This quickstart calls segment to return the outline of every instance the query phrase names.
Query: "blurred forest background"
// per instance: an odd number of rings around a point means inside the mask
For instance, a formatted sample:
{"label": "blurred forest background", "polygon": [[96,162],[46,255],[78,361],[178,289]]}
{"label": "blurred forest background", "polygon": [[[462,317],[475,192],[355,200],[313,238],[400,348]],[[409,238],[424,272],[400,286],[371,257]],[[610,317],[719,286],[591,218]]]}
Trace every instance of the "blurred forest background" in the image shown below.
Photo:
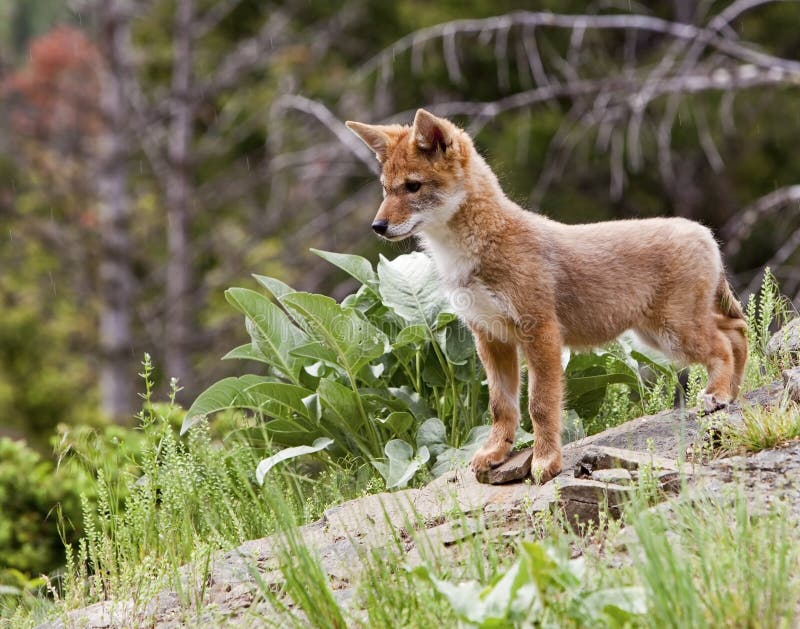
{"label": "blurred forest background", "polygon": [[225,303],[222,290],[257,273],[279,277],[297,288],[340,296],[352,288],[343,274],[307,251],[309,247],[377,256],[407,250],[379,243],[368,228],[380,198],[374,157],[343,125],[343,120],[409,122],[419,105],[452,118],[470,130],[512,199],[565,223],[663,215],[688,217],[712,227],[723,246],[733,284],[743,296],[757,287],[765,264],[771,266],[786,293],[800,304],[800,4],[765,0],[558,1],[448,0],[264,2],[253,0],[0,0],[0,436],[22,437],[46,454],[57,423],[130,422],[139,403],[137,369],[145,351],[153,354],[163,392],[170,377],[179,378],[184,404],[227,371],[220,357],[242,337],[240,317]]}

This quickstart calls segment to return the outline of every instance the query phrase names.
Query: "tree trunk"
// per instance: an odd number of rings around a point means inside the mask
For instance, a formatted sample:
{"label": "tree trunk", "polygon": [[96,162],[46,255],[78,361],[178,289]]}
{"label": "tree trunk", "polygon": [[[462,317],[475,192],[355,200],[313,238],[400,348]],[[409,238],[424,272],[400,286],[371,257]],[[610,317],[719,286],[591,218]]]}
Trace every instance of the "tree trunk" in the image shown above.
{"label": "tree trunk", "polygon": [[130,33],[129,14],[125,0],[109,0],[99,4],[99,45],[105,64],[102,74],[100,106],[104,119],[104,128],[98,139],[96,170],[96,190],[98,205],[98,221],[101,240],[100,263],[100,294],[99,331],[101,352],[100,383],[101,409],[117,422],[128,418],[134,410],[135,394],[136,361],[133,351],[131,312],[134,299],[135,281],[132,265],[132,244],[130,236],[130,201],[128,193],[128,153],[125,128],[128,122],[128,114],[124,89]]}
{"label": "tree trunk", "polygon": [[195,12],[194,0],[178,0],[176,7],[171,98],[171,118],[168,145],[168,170],[165,181],[166,193],[168,260],[167,264],[166,293],[167,304],[165,326],[166,376],[178,378],[184,387],[191,384],[190,346],[191,342],[191,317],[194,310],[191,306],[192,290],[191,254],[189,249],[191,188],[189,163],[194,115],[194,107],[190,98],[193,58],[193,31]]}

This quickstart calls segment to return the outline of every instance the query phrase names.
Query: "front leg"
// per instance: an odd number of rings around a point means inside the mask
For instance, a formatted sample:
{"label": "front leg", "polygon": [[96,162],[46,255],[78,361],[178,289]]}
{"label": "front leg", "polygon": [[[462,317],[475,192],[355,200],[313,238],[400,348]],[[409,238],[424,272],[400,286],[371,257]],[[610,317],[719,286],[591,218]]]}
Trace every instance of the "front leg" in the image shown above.
{"label": "front leg", "polygon": [[562,468],[561,441],[562,385],[561,351],[562,347],[560,329],[554,320],[527,332],[523,347],[529,371],[529,410],[534,432],[534,442],[531,472],[534,482],[543,484],[559,474]]}
{"label": "front leg", "polygon": [[506,460],[513,446],[520,417],[519,406],[519,389],[520,383],[519,362],[516,343],[497,340],[476,326],[472,328],[476,343],[478,354],[485,369],[489,386],[490,408],[493,421],[491,431],[487,440],[471,459],[470,468],[477,473],[499,465]]}

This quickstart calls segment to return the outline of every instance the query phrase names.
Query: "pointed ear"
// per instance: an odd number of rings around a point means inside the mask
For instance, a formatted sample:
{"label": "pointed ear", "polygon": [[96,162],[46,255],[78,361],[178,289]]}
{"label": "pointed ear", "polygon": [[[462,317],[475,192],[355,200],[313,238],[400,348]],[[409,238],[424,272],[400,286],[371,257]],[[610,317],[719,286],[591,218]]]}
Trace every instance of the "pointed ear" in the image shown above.
{"label": "pointed ear", "polygon": [[437,117],[423,109],[418,109],[416,113],[413,128],[413,138],[420,150],[425,151],[434,151],[440,148],[444,154],[453,141],[452,132],[453,126],[449,121]]}
{"label": "pointed ear", "polygon": [[346,126],[366,144],[370,148],[371,148],[380,162],[385,162],[387,155],[387,147],[389,143],[389,136],[378,126],[351,121],[346,121]]}

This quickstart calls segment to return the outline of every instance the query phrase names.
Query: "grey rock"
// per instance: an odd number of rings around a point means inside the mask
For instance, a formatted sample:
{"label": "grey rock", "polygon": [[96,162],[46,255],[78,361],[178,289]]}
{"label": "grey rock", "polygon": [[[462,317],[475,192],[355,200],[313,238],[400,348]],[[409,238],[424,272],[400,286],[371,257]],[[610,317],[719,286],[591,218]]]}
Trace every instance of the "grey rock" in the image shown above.
{"label": "grey rock", "polygon": [[767,345],[767,354],[769,357],[787,361],[795,365],[800,365],[800,317],[796,317],[790,321],[782,328],[772,336]]}
{"label": "grey rock", "polygon": [[441,546],[445,547],[450,546],[475,535],[483,529],[481,522],[477,519],[473,518],[464,518],[441,524],[421,532],[419,536],[416,536],[414,541],[416,545],[429,545],[433,548]]}
{"label": "grey rock", "polygon": [[685,469],[679,472],[675,470],[666,470],[656,473],[655,479],[660,489],[665,492],[673,494],[679,493],[684,483],[691,474],[688,470]]}
{"label": "grey rock", "polygon": [[785,393],[787,400],[797,403],[800,403],[800,367],[795,367],[782,372]]}
{"label": "grey rock", "polygon": [[618,468],[630,471],[637,471],[642,468],[647,467],[654,470],[678,470],[676,461],[653,453],[636,451],[606,446],[591,446],[585,450],[575,466],[574,474],[576,478],[591,478],[597,470],[611,470]]}
{"label": "grey rock", "polygon": [[591,479],[599,482],[616,484],[621,485],[629,485],[633,479],[631,473],[627,469],[621,468],[617,468],[615,469],[600,469],[594,470],[591,474]]}
{"label": "grey rock", "polygon": [[531,462],[533,454],[533,448],[526,448],[526,449],[515,452],[503,463],[499,466],[477,474],[476,475],[477,480],[481,483],[488,484],[503,484],[528,478],[531,470]]}
{"label": "grey rock", "polygon": [[322,567],[330,576],[339,581],[345,582],[349,582],[356,577],[361,564],[359,556],[359,550],[357,546],[348,539],[340,539],[320,549],[318,553]]}
{"label": "grey rock", "polygon": [[590,523],[597,523],[600,519],[600,515],[604,510],[613,518],[619,517],[623,505],[633,488],[625,486],[601,482],[595,480],[560,477],[552,481],[557,486],[558,506],[563,512],[568,523],[580,526]]}
{"label": "grey rock", "polygon": [[68,613],[66,619],[40,625],[37,629],[46,627],[50,629],[70,629],[77,626],[83,629],[109,629],[119,627],[135,626],[134,619],[134,605],[132,601],[104,601],[89,606],[85,608]]}
{"label": "grey rock", "polygon": [[384,540],[391,536],[393,532],[419,526],[425,522],[431,514],[417,508],[415,502],[421,490],[409,489],[397,492],[372,495],[360,499],[352,500],[326,510],[323,518],[327,526],[327,533],[333,539],[354,538],[369,544],[375,540]]}

